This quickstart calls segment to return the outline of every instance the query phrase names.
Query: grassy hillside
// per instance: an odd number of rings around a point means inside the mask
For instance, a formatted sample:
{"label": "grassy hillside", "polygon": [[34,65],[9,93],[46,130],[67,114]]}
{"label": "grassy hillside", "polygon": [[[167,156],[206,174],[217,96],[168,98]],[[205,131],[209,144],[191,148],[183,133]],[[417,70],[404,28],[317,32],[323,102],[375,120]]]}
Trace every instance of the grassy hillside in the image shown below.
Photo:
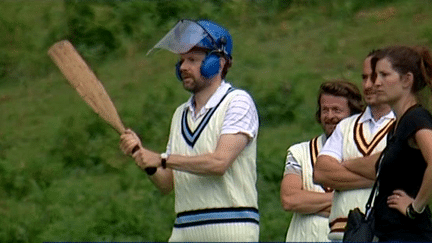
{"label": "grassy hillside", "polygon": [[[234,64],[227,77],[235,86],[248,90],[256,101],[260,115],[261,125],[258,143],[258,184],[261,219],[261,241],[284,241],[291,214],[282,210],[279,200],[279,184],[282,176],[286,150],[292,144],[312,138],[322,132],[314,119],[317,90],[321,82],[341,77],[360,84],[361,61],[371,49],[394,44],[420,44],[432,46],[432,4],[429,0],[406,1],[348,1],[330,1],[320,4],[315,1],[291,1],[290,6],[280,6],[283,1],[255,1],[227,1],[218,8],[215,1],[206,1],[192,10],[193,1],[181,1],[170,8],[170,1],[162,7],[148,2],[127,1],[122,5],[99,4],[95,15],[86,19],[93,30],[106,30],[116,34],[116,49],[112,52],[107,45],[94,46],[74,38],[81,53],[85,56],[113,99],[125,124],[140,133],[145,145],[156,151],[163,151],[166,145],[171,115],[176,107],[190,96],[175,78],[174,67],[178,57],[168,52],[162,51],[148,57],[144,54],[175,22],[162,14],[173,12],[173,17],[205,17],[216,20],[229,28],[234,40]],[[46,54],[47,48],[56,41],[71,36],[64,16],[69,5],[59,1],[2,1],[0,7],[0,170],[0,242],[80,241],[167,241],[174,220],[173,195],[162,196],[132,161],[119,151],[117,134],[94,114],[70,87]],[[127,16],[136,25],[114,25],[106,15],[114,19]],[[159,11],[158,28],[150,24],[155,11]],[[142,19],[135,19],[131,9],[138,11],[144,7]],[[149,28],[139,26],[149,20]],[[187,15],[180,10],[191,7]],[[86,12],[75,11],[78,17]],[[126,5],[138,5],[131,8]]]}

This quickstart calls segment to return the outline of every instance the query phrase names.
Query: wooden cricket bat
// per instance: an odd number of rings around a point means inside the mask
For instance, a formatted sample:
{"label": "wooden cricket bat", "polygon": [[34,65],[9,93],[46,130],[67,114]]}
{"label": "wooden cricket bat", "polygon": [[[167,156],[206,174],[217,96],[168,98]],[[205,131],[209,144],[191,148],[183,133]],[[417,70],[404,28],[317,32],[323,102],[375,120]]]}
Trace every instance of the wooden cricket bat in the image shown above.
{"label": "wooden cricket bat", "polygon": [[[79,94],[86,103],[104,120],[120,134],[125,133],[125,128],[115,107],[104,87],[70,42],[67,40],[63,40],[56,43],[48,49],[48,54],[59,68],[70,84]],[[153,175],[157,168],[145,168],[146,172]],[[140,148],[137,146],[133,149],[132,153]]]}

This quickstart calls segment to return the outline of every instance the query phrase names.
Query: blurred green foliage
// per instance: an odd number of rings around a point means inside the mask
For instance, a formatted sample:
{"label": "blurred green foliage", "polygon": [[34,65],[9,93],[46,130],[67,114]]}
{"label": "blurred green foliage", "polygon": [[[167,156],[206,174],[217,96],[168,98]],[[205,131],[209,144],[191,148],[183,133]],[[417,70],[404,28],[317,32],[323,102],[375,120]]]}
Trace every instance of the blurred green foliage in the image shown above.
{"label": "blurred green foliage", "polygon": [[68,85],[47,54],[48,48],[57,41],[69,38],[103,82],[125,124],[139,133],[145,146],[156,151],[164,151],[167,142],[172,113],[178,105],[186,101],[189,95],[176,80],[174,73],[175,55],[161,51],[146,57],[146,52],[181,18],[209,18],[229,28],[234,40],[234,64],[227,76],[228,81],[250,93],[256,101],[262,126],[258,138],[258,186],[261,217],[260,241],[283,241],[292,213],[282,211],[279,200],[279,186],[282,176],[287,147],[295,143],[307,140],[321,133],[321,129],[315,121],[316,93],[320,83],[337,78],[344,78],[359,84],[362,59],[372,49],[391,44],[432,44],[432,3],[428,0],[409,1],[395,0],[270,0],[111,1],[94,0],[36,1],[20,0],[16,1],[0,1],[0,223],[0,242],[85,241],[167,241],[174,221],[173,195],[162,196],[130,158],[123,155],[118,148],[118,135],[85,105],[78,95]]}

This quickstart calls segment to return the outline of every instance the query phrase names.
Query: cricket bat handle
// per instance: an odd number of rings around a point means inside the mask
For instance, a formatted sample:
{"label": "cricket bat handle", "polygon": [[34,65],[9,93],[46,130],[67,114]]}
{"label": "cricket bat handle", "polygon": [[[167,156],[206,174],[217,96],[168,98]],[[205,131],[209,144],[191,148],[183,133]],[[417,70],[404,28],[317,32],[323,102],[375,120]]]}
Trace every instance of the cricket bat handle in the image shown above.
{"label": "cricket bat handle", "polygon": [[145,170],[148,175],[152,175],[156,173],[157,169],[156,167],[149,167],[145,168]]}
{"label": "cricket bat handle", "polygon": [[[145,167],[145,171],[148,175],[152,175],[156,173],[157,169],[156,167],[147,167],[146,169]],[[134,154],[135,152],[139,150],[139,145],[136,145],[132,150],[132,152],[130,153]]]}

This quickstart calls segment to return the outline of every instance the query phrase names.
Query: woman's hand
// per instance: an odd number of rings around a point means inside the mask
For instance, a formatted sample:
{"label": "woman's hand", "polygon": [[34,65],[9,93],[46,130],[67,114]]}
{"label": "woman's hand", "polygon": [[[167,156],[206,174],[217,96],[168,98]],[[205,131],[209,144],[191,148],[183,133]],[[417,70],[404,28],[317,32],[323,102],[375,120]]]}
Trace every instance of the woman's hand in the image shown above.
{"label": "woman's hand", "polygon": [[402,190],[394,190],[392,195],[387,198],[387,203],[389,207],[397,210],[403,214],[403,215],[407,216],[406,214],[406,210],[409,205],[410,204],[415,200],[409,196]]}

